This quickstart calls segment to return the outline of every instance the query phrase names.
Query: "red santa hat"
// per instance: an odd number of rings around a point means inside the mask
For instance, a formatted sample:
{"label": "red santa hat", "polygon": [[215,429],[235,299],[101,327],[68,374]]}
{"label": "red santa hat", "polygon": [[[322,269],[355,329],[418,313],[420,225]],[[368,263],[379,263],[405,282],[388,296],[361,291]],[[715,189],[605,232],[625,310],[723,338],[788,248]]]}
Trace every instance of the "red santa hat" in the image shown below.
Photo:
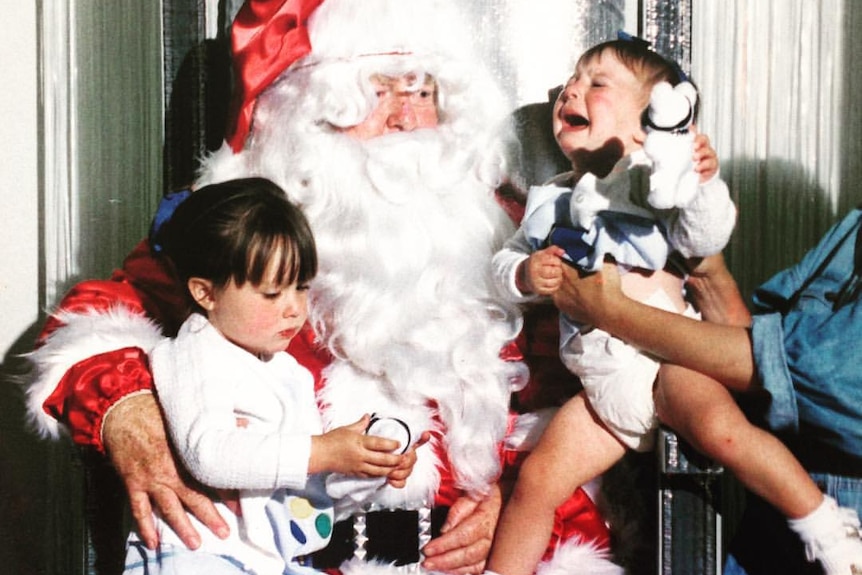
{"label": "red santa hat", "polygon": [[323,0],[247,0],[236,16],[232,26],[232,54],[236,81],[233,105],[226,140],[235,152],[241,149],[250,129],[255,101],[262,91],[271,84],[273,80],[294,62],[312,51],[307,31],[307,19]]}
{"label": "red santa hat", "polygon": [[407,56],[414,59],[433,60],[440,56],[449,62],[467,57],[473,53],[472,47],[464,44],[469,38],[464,22],[453,4],[445,0],[247,0],[238,13],[232,27],[232,52],[236,79],[234,99],[226,140],[235,153],[241,150],[251,129],[254,109],[258,96],[289,68],[315,65],[335,61],[352,61],[358,58]]}

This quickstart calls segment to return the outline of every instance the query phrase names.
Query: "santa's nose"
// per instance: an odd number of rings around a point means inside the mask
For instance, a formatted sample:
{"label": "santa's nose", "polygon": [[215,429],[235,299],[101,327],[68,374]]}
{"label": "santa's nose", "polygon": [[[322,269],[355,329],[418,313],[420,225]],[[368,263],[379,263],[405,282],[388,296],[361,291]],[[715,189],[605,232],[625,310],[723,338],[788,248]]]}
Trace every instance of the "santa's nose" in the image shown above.
{"label": "santa's nose", "polygon": [[387,128],[394,131],[411,131],[417,128],[416,113],[413,105],[408,94],[399,94],[393,98],[391,105],[392,107],[387,118]]}

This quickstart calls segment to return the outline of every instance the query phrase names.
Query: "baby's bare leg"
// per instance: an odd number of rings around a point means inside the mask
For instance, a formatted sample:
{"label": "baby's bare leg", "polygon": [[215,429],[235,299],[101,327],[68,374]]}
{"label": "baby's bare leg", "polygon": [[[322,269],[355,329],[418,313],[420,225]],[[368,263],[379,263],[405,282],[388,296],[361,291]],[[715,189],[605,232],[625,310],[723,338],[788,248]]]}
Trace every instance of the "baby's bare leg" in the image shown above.
{"label": "baby's bare leg", "polygon": [[799,518],[813,511],[823,501],[823,494],[791,452],[773,435],[750,423],[725,387],[711,378],[679,366],[665,364],[660,369],[655,398],[659,419],[674,430],[698,450],[728,468],[743,485],[773,505],[788,518]]}
{"label": "baby's bare leg", "polygon": [[582,393],[565,404],[555,416],[543,434],[537,446],[523,464],[512,495],[506,506],[499,522],[487,569],[503,575],[532,575],[543,554],[552,533],[555,510],[580,486],[606,471],[624,455],[625,447],[595,418]]}

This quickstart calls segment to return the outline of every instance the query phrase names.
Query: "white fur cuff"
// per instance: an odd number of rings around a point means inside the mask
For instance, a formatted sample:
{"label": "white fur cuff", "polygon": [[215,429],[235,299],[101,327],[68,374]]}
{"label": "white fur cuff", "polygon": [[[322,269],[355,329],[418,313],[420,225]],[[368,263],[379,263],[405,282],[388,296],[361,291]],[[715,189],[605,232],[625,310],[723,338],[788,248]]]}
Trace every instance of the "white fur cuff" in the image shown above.
{"label": "white fur cuff", "polygon": [[63,324],[46,339],[43,345],[26,356],[32,367],[26,390],[28,413],[32,425],[41,436],[56,438],[61,430],[59,424],[43,410],[42,406],[69,369],[77,363],[99,354],[127,347],[138,347],[147,352],[163,337],[157,325],[145,316],[118,306],[110,309],[80,313],[58,312],[57,317]]}

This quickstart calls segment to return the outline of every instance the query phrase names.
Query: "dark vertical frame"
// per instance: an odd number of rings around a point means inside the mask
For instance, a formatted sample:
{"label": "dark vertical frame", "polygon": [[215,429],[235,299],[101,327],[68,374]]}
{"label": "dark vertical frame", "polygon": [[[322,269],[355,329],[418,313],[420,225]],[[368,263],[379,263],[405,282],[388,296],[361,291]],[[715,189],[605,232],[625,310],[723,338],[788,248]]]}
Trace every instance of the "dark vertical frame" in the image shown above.
{"label": "dark vertical frame", "polygon": [[[661,429],[657,441],[658,481],[657,500],[658,542],[658,575],[686,574],[691,575],[719,575],[722,568],[722,540],[721,499],[723,472],[721,467],[702,457],[670,430]],[[657,52],[677,62],[686,74],[690,73],[691,63],[692,0],[641,0],[639,28],[643,37],[651,42]]]}
{"label": "dark vertical frame", "polygon": [[222,142],[231,90],[231,78],[228,27],[237,3],[224,0],[219,1],[217,34],[215,38],[206,38],[206,12],[204,0],[163,0],[165,127],[164,158],[165,191],[184,188],[192,183],[200,158],[208,152],[217,149]]}
{"label": "dark vertical frame", "polygon": [[641,35],[652,43],[654,49],[661,54],[676,61],[686,73],[690,73],[691,58],[692,0],[641,0],[642,5],[639,11],[639,27]]}

